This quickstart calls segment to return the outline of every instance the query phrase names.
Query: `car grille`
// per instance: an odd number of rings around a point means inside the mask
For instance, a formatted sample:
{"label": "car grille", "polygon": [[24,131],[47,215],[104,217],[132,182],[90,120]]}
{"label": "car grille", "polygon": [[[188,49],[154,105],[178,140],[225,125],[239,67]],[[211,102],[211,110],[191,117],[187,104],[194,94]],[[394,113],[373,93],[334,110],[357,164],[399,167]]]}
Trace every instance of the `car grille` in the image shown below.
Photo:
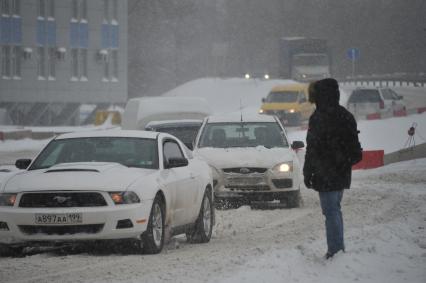
{"label": "car grille", "polygon": [[87,225],[77,225],[55,226],[47,226],[25,225],[20,225],[18,226],[21,232],[28,235],[40,234],[53,235],[64,235],[69,234],[71,235],[81,233],[92,234],[96,234],[100,232],[103,228],[105,224],[91,224]]}
{"label": "car grille", "polygon": [[104,198],[100,193],[90,192],[62,192],[54,193],[50,192],[48,193],[24,193],[20,200],[19,207],[28,208],[54,208],[67,207],[65,208],[74,207],[91,207],[108,206]]}
{"label": "car grille", "polygon": [[291,188],[293,186],[293,182],[292,179],[273,179],[272,181],[275,187],[283,189],[284,188]]}
{"label": "car grille", "polygon": [[247,174],[254,173],[265,173],[267,170],[267,168],[248,167],[238,167],[234,168],[227,168],[223,169],[222,168],[223,172],[228,173]]}

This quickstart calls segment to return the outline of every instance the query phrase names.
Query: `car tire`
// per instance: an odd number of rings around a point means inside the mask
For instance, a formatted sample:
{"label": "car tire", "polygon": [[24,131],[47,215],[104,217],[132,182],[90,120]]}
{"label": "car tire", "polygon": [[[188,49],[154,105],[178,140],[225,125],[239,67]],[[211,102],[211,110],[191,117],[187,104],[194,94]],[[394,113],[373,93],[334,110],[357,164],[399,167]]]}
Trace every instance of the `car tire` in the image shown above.
{"label": "car tire", "polygon": [[213,229],[214,221],[214,208],[211,191],[210,189],[206,189],[203,198],[199,214],[194,226],[194,229],[186,234],[188,242],[195,243],[206,243],[210,241]]}
{"label": "car tire", "polygon": [[165,206],[163,201],[160,195],[157,195],[154,199],[150,215],[147,230],[142,234],[143,252],[146,254],[155,254],[160,253],[162,249],[164,244],[165,234]]}
{"label": "car tire", "polygon": [[296,208],[300,207],[301,203],[301,199],[300,190],[296,190],[298,191],[287,192],[286,197],[280,200],[281,203],[285,203],[287,208]]}

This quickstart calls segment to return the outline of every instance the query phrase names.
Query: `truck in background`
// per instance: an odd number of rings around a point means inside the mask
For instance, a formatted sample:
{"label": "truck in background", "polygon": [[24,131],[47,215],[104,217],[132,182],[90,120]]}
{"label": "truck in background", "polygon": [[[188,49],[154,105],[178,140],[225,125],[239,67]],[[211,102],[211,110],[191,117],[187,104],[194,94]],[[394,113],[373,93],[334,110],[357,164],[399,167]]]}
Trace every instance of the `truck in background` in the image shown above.
{"label": "truck in background", "polygon": [[285,78],[293,79],[298,81],[307,82],[329,77],[331,76],[331,58],[326,39],[301,37],[284,37],[280,39],[280,77]]}

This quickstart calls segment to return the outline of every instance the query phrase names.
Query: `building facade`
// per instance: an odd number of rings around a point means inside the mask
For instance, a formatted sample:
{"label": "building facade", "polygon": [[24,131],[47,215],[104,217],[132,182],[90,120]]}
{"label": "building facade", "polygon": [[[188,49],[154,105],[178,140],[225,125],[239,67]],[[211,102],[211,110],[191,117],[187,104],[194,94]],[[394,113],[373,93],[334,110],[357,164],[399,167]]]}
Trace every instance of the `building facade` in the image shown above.
{"label": "building facade", "polygon": [[7,109],[7,115],[13,124],[32,125],[58,125],[73,124],[82,104],[96,104],[99,108],[114,104],[124,104],[127,99],[127,0],[0,0],[0,108]]}

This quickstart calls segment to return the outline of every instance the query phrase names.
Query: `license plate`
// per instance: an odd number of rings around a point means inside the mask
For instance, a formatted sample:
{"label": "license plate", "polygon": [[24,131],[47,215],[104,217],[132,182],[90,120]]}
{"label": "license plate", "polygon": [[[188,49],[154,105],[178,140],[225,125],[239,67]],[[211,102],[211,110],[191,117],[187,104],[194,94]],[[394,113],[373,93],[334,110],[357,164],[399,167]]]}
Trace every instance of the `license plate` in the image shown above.
{"label": "license plate", "polygon": [[231,185],[237,185],[241,186],[248,185],[259,185],[263,183],[263,178],[257,177],[251,178],[237,177],[233,177],[228,179],[228,183]]}
{"label": "license plate", "polygon": [[35,214],[35,223],[38,224],[75,224],[82,223],[83,220],[82,213],[69,213],[65,214]]}

